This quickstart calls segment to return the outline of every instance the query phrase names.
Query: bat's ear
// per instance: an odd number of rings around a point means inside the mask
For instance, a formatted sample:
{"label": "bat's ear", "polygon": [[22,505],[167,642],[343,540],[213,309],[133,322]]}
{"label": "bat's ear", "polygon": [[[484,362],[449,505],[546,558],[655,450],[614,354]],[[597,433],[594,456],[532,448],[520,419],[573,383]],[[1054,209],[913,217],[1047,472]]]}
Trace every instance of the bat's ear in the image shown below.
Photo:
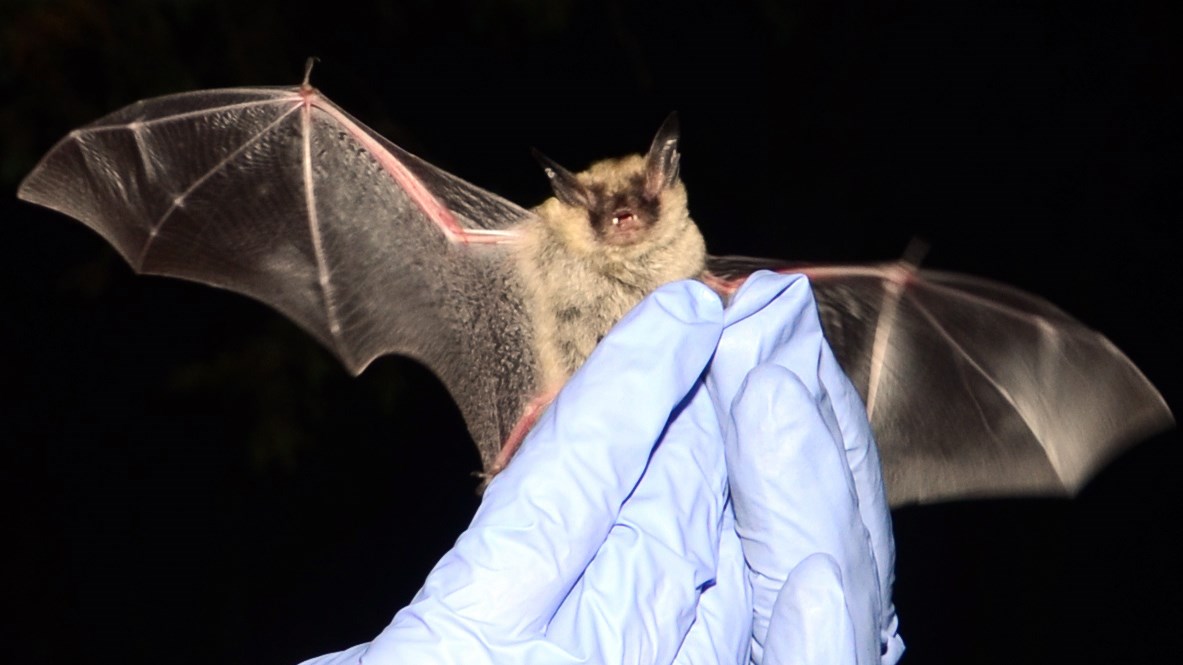
{"label": "bat's ear", "polygon": [[646,157],[645,172],[645,181],[646,193],[652,197],[656,197],[666,188],[672,186],[678,177],[680,157],[678,149],[679,127],[677,112],[669,115],[658,130]]}
{"label": "bat's ear", "polygon": [[590,209],[591,200],[588,191],[578,180],[576,176],[536,149],[532,149],[532,153],[541,165],[549,180],[556,197],[562,202],[571,206]]}

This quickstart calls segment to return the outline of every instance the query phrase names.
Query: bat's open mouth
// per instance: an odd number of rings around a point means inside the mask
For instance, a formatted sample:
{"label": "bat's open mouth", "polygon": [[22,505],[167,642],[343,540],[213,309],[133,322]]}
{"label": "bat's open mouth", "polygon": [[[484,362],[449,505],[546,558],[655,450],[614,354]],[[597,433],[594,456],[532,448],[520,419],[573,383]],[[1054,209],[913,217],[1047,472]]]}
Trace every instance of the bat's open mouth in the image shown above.
{"label": "bat's open mouth", "polygon": [[641,241],[648,226],[644,220],[630,209],[621,209],[614,212],[601,229],[601,237],[606,244],[615,245],[628,245]]}

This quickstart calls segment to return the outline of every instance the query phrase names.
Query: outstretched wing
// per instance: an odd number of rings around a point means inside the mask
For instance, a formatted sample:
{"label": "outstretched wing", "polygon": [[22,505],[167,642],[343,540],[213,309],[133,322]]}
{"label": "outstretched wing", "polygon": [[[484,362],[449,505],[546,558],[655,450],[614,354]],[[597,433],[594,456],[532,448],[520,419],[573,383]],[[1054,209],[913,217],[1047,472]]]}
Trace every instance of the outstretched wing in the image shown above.
{"label": "outstretched wing", "polygon": [[530,335],[506,245],[516,238],[515,226],[533,214],[436,168],[391,144],[306,85],[295,88],[239,88],[177,94],[138,102],[71,133],[49,152],[20,186],[19,197],[77,218],[109,240],[137,272],[179,277],[243,293],[281,311],[325,345],[356,375],[379,355],[397,352],[423,361],[442,379],[459,404],[486,462],[492,459],[535,387]]}
{"label": "outstretched wing", "polygon": [[993,281],[947,272],[920,270],[904,262],[875,265],[796,265],[739,257],[712,257],[707,264],[712,274],[733,284],[758,268],[804,273],[810,278],[826,336],[842,366],[863,397],[880,449],[889,499],[892,505],[969,497],[1074,494],[1103,464],[1132,443],[1174,422],[1164,400],[1142,373],[1110,341],[1041,298]]}

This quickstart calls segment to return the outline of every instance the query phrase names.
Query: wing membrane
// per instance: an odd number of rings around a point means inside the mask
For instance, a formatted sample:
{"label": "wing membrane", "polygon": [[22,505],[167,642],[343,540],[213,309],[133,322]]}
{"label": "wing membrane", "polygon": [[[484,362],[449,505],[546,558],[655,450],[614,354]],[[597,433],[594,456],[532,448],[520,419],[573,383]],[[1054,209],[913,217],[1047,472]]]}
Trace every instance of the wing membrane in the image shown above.
{"label": "wing membrane", "polygon": [[760,267],[805,274],[810,278],[825,331],[839,361],[863,397],[880,447],[889,498],[893,505],[967,497],[1073,494],[1108,460],[1143,437],[1174,422],[1164,400],[1142,373],[1108,340],[1041,298],[993,281],[949,272],[921,270],[901,262],[878,265],[808,265],[724,256],[707,262],[712,273],[733,281]]}
{"label": "wing membrane", "polygon": [[71,133],[51,151],[21,185],[19,196],[77,218],[105,237],[138,272],[179,277],[239,292],[281,311],[335,353],[354,374],[363,370],[374,358],[389,352],[418,358],[441,377],[458,403],[487,463],[494,456],[535,389],[530,335],[506,246],[476,242],[513,240],[514,226],[532,213],[433,167],[386,141],[309,88],[241,88],[180,94],[138,102]]}

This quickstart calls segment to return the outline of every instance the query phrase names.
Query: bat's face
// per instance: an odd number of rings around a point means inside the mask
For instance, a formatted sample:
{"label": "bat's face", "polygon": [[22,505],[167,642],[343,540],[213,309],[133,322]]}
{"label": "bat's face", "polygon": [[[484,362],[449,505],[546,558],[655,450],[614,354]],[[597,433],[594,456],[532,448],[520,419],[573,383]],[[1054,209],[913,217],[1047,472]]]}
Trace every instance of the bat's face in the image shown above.
{"label": "bat's face", "polygon": [[536,151],[535,155],[542,164],[555,192],[555,199],[565,210],[552,210],[544,217],[568,227],[566,235],[581,236],[595,245],[622,248],[639,245],[662,234],[662,227],[681,226],[689,217],[686,208],[685,190],[678,178],[677,124],[675,116],[670,116],[658,132],[648,153],[597,162],[584,172],[573,174]]}
{"label": "bat's face", "polygon": [[648,293],[665,283],[700,276],[705,266],[705,244],[688,211],[685,186],[678,177],[678,156],[675,120],[671,117],[662,127],[647,154],[600,161],[576,175],[535,151],[549,178],[555,195],[534,209],[537,218],[524,226],[517,246],[519,275],[526,292],[542,385],[558,388],[583,362],[604,334]]}
{"label": "bat's face", "polygon": [[646,190],[643,160],[638,156],[628,158],[599,162],[579,176],[580,187],[583,191],[580,206],[586,215],[586,222],[598,241],[605,244],[617,246],[637,244],[648,238],[662,213],[662,192],[651,193]]}

